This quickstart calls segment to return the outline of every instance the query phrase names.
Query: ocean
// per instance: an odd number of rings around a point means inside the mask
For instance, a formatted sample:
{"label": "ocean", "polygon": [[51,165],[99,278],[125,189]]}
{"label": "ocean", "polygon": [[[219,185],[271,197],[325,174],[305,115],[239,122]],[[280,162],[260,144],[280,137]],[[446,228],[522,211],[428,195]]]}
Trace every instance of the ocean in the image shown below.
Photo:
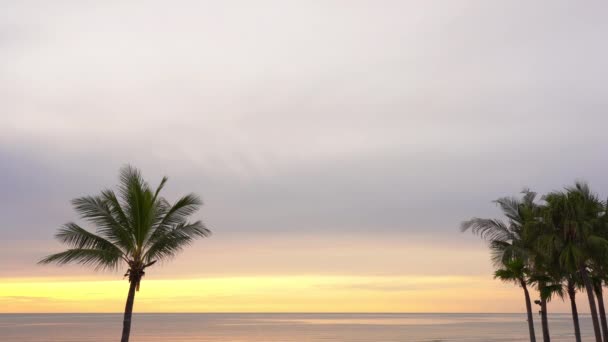
{"label": "ocean", "polygon": [[[179,314],[160,313],[156,314],[134,314],[131,341],[136,342],[152,342],[156,341],[175,342],[215,342],[220,341],[243,342],[274,342],[283,341],[306,342],[389,342],[406,341],[410,342],[469,341],[528,341],[527,325],[524,314],[336,314],[294,314],[211,314],[189,313]],[[101,342],[119,342],[122,324],[122,314],[0,314],[0,341],[39,342],[79,342],[90,341]],[[550,316],[551,341],[574,341],[571,314],[554,314]],[[592,329],[589,315],[580,315],[583,341],[592,341]],[[538,340],[542,341],[539,316],[535,319]]]}

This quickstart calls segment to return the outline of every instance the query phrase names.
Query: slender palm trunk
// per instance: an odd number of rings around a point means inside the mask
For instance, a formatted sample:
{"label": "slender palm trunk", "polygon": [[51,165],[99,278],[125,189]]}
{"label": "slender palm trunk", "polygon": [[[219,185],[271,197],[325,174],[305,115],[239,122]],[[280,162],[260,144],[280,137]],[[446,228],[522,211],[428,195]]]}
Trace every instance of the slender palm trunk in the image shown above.
{"label": "slender palm trunk", "polygon": [[138,281],[134,281],[134,279],[130,279],[130,284],[129,291],[125,307],[124,317],[123,324],[123,328],[121,342],[128,342],[130,335],[131,323],[133,308],[135,294]]}
{"label": "slender palm trunk", "polygon": [[541,298],[541,318],[543,337],[543,341],[545,342],[549,342],[551,341],[550,336],[548,323],[547,310],[547,300],[543,298]]}
{"label": "slender palm trunk", "polygon": [[604,342],[608,342],[608,325],[606,320],[606,316],[603,298],[603,293],[602,284],[600,281],[600,283],[594,286],[594,288],[597,300],[599,315],[602,330]]}
{"label": "slender palm trunk", "polygon": [[602,337],[600,329],[600,326],[598,318],[598,314],[595,300],[594,295],[594,291],[592,283],[587,271],[586,267],[582,266],[580,269],[581,276],[585,285],[587,296],[588,296],[590,311],[592,319],[595,336],[596,342],[602,342]]}
{"label": "slender palm trunk", "polygon": [[576,342],[581,342],[581,336],[579,320],[577,306],[575,298],[576,294],[575,283],[570,279],[568,279],[567,286],[567,291],[569,296],[571,307],[572,317],[574,325],[575,336]]}
{"label": "slender palm trunk", "polygon": [[530,338],[530,342],[536,342],[535,329],[534,330],[533,316],[531,302],[530,297],[525,280],[521,279],[520,282],[522,288],[523,288],[525,296],[526,307],[527,313],[527,318]]}

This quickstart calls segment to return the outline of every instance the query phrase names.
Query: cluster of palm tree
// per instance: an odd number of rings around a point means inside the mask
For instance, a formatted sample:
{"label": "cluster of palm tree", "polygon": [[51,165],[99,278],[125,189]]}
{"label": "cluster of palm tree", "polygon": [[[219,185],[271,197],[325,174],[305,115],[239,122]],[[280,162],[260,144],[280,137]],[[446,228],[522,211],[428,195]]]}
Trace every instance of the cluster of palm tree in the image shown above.
{"label": "cluster of palm tree", "polygon": [[125,274],[129,281],[129,290],[125,307],[121,342],[129,341],[135,293],[139,288],[146,269],[159,261],[170,259],[196,238],[209,236],[211,232],[199,221],[190,222],[189,217],[199,209],[202,203],[196,195],[192,194],[185,195],[172,204],[159,194],[168,180],[164,177],[156,189],[152,189],[143,179],[139,171],[131,166],[125,166],[120,173],[120,183],[117,194],[111,189],[102,191],[100,195],[77,198],[71,202],[81,218],[96,226],[96,233],[91,232],[72,222],[65,224],[55,236],[61,242],[69,246],[66,251],[50,255],[39,262],[43,264],[54,263],[62,264],[75,263],[91,266],[97,269],[117,269],[123,265],[128,270]]}
{"label": "cluster of palm tree", "polygon": [[524,290],[530,341],[535,342],[536,338],[534,328],[530,290],[535,290],[535,303],[540,306],[543,342],[551,341],[547,316],[549,300],[556,297],[564,299],[568,296],[571,306],[575,338],[577,342],[582,341],[575,295],[581,290],[587,294],[596,342],[608,342],[608,328],[603,300],[603,288],[608,278],[608,203],[604,202],[592,191],[586,183],[578,182],[562,191],[555,191],[538,198],[535,192],[525,190],[520,198],[510,197],[501,198],[495,201],[505,215],[506,220],[495,219],[473,218],[461,224],[462,231],[470,231],[488,241],[493,263],[496,267],[495,278],[516,284]]}

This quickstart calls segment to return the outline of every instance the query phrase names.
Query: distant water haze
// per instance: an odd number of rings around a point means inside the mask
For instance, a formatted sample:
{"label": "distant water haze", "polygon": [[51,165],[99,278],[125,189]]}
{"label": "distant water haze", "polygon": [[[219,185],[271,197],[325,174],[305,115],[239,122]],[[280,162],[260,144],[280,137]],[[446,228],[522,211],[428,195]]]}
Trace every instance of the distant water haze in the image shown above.
{"label": "distant water haze", "polygon": [[[398,341],[423,342],[521,342],[528,341],[524,314],[135,314],[131,342],[223,342],[227,341],[236,342],[394,342]],[[0,339],[4,341],[37,342],[111,342],[116,341],[122,318],[120,314],[48,314],[26,315],[0,315]],[[571,317],[567,314],[550,315],[552,340],[558,342],[573,341]],[[582,315],[583,341],[591,341],[593,336],[589,317]]]}

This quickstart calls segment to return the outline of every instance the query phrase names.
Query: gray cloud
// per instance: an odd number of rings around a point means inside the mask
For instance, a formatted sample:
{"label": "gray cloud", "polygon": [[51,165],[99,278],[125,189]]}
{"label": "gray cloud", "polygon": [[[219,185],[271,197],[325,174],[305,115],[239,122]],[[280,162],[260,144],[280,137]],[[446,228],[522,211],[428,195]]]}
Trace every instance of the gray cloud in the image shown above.
{"label": "gray cloud", "polygon": [[490,199],[515,193],[526,185],[540,191],[552,190],[579,178],[586,179],[605,195],[607,100],[604,83],[608,72],[608,50],[603,43],[608,24],[601,15],[607,8],[601,1],[575,5],[565,1],[489,3],[484,1],[456,2],[309,2],[296,5],[281,2],[204,4],[186,1],[176,4],[154,2],[144,8],[134,2],[106,2],[95,5],[65,1],[49,5],[14,2],[4,5],[0,38],[11,44],[0,44],[0,150],[2,231],[10,239],[50,237],[56,226],[72,218],[68,200],[114,184],[118,167],[127,162],[138,165],[152,181],[169,174],[169,198],[188,190],[202,194],[207,204],[202,214],[216,230],[225,232],[294,231],[393,231],[455,234],[459,221],[473,215],[496,215]]}

